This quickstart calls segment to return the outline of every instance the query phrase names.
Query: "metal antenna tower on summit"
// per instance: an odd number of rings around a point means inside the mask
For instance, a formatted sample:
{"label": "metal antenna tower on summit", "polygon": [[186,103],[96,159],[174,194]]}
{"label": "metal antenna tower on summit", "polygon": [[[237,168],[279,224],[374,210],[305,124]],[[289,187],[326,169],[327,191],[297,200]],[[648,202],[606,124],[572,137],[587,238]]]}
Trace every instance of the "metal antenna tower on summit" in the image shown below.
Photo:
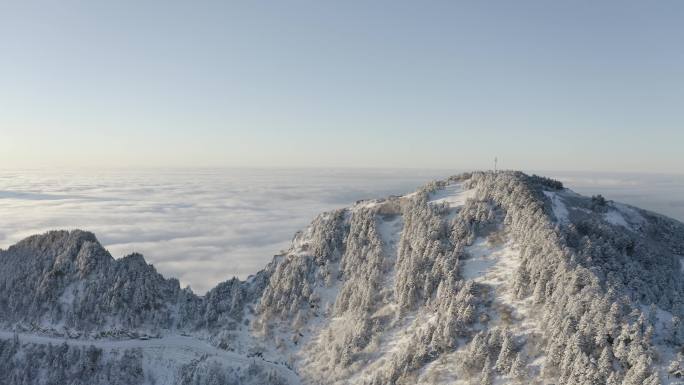
{"label": "metal antenna tower on summit", "polygon": [[497,172],[497,167],[498,159],[496,156],[494,159],[494,171]]}

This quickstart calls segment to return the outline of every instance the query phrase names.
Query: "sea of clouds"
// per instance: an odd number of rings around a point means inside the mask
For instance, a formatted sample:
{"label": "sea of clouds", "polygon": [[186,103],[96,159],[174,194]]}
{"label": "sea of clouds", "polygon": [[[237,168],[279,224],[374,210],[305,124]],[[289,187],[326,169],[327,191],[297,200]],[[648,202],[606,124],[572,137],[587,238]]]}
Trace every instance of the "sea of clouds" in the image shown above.
{"label": "sea of clouds", "polygon": [[5,248],[30,235],[54,229],[83,229],[93,232],[115,258],[138,251],[164,275],[176,277],[200,294],[216,284],[233,276],[243,278],[262,269],[281,249],[286,249],[295,232],[304,228],[319,212],[347,206],[357,200],[413,191],[424,182],[444,174],[423,170],[269,170],[247,169],[196,169],[192,170],[172,170],[42,171],[38,170],[0,171],[0,248]]}
{"label": "sea of clouds", "polygon": [[[176,277],[199,293],[203,293],[218,283],[233,276],[244,278],[264,267],[275,254],[287,247],[295,232],[303,228],[320,212],[350,205],[356,200],[411,192],[428,181],[458,172],[447,170],[297,170],[220,169],[188,169],[184,170],[110,170],[104,171],[62,170],[0,170],[0,248],[6,248],[27,236],[55,229],[82,229],[94,232],[102,244],[117,258],[138,251],[164,275]],[[543,173],[564,181],[567,186],[583,194],[603,194],[607,198],[625,202],[684,220],[684,177],[660,175],[563,173]]]}

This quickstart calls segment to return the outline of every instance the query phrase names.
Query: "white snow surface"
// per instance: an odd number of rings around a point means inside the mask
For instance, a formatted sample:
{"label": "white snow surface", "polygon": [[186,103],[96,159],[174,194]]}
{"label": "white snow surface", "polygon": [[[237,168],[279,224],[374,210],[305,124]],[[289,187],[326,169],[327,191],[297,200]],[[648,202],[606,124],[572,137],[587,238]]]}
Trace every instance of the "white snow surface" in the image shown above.
{"label": "white snow surface", "polygon": [[116,350],[122,350],[138,348],[143,350],[143,362],[145,374],[148,381],[152,378],[158,383],[167,383],[173,380],[177,368],[195,359],[202,357],[219,361],[227,366],[242,367],[254,362],[275,370],[292,384],[299,384],[300,380],[295,373],[284,365],[255,357],[251,358],[237,353],[217,348],[197,338],[179,335],[170,335],[159,338],[117,340],[95,339],[71,339],[5,331],[0,331],[0,339],[13,339],[16,335],[22,344],[47,344],[60,345],[64,343],[74,346],[92,346],[102,349],[106,353]]}
{"label": "white snow surface", "polygon": [[619,203],[611,202],[609,206],[613,207],[607,212],[603,216],[605,220],[612,224],[624,227],[629,230],[638,230],[647,220],[635,209],[627,205]]}
{"label": "white snow surface", "polygon": [[557,221],[562,224],[569,222],[568,216],[569,214],[567,207],[558,193],[550,191],[544,191],[544,194],[551,200],[553,213]]}
{"label": "white snow surface", "polygon": [[461,262],[460,272],[464,279],[473,279],[477,281],[482,281],[487,279],[486,275],[491,275],[494,270],[501,270],[501,268],[506,267],[507,272],[512,273],[517,266],[515,251],[512,244],[508,243],[504,244],[493,244],[490,239],[483,237],[479,237],[465,250],[471,257]]}
{"label": "white snow surface", "polygon": [[616,210],[611,210],[607,212],[606,212],[603,217],[608,222],[612,224],[621,226],[626,228],[628,229],[632,228],[630,226],[620,212]]}
{"label": "white snow surface", "polygon": [[[660,377],[663,385],[680,385],[683,383],[681,380],[669,375],[668,370],[669,363],[677,358],[678,352],[682,347],[674,345],[669,341],[672,332],[673,318],[673,314],[657,306],[654,307],[655,313],[654,332],[652,338],[653,343],[657,348],[657,358],[654,363],[660,374]],[[641,310],[643,313],[650,317],[652,310],[650,306],[642,305]]]}
{"label": "white snow surface", "polygon": [[433,204],[446,203],[451,207],[462,206],[469,198],[473,198],[475,194],[475,189],[464,190],[463,183],[453,183],[447,185],[443,188],[431,193],[428,202]]}
{"label": "white snow surface", "polygon": [[[460,272],[464,279],[471,279],[488,287],[493,295],[494,309],[490,315],[491,319],[487,327],[500,326],[508,327],[513,334],[519,336],[527,336],[541,333],[540,327],[532,315],[534,308],[530,297],[520,300],[515,297],[512,290],[513,276],[520,264],[519,247],[502,233],[495,233],[487,237],[479,237],[466,250],[470,258],[461,262]],[[452,385],[466,385],[471,383],[453,376],[453,369],[466,353],[467,345],[461,345],[458,349],[427,365],[422,369],[418,382],[422,383]],[[532,351],[525,351],[531,363],[529,367],[533,370],[539,370],[544,360],[544,356],[536,356]],[[499,376],[493,380],[495,384],[506,384],[514,381],[506,376]]]}
{"label": "white snow surface", "polygon": [[[380,220],[378,223],[378,231],[383,243],[383,250],[390,266],[394,267],[398,256],[398,248],[404,224],[403,218],[400,214],[385,220]],[[395,283],[395,274],[393,270],[387,275],[384,287],[385,290],[393,291]]]}

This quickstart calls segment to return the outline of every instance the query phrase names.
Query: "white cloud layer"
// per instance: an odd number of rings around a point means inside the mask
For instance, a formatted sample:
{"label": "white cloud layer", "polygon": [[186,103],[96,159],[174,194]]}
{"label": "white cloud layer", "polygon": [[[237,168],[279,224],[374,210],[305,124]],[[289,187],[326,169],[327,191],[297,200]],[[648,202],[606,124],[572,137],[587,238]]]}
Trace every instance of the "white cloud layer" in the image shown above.
{"label": "white cloud layer", "polygon": [[[264,267],[276,253],[287,247],[295,232],[303,228],[320,212],[348,205],[359,199],[409,192],[430,180],[457,172],[420,170],[271,170],[208,169],[203,170],[103,171],[0,171],[0,248],[5,248],[27,236],[55,229],[82,229],[94,232],[103,245],[117,258],[135,251],[144,254],[146,259],[167,277],[176,277],[199,293],[203,293],[218,283],[233,276],[244,278]],[[602,193],[608,198],[640,206],[684,220],[684,177],[563,173],[555,175],[576,191],[589,194]]]}
{"label": "white cloud layer", "polygon": [[115,171],[97,172],[0,171],[0,248],[5,248],[30,235],[54,229],[83,229],[93,232],[114,257],[121,257],[132,252],[139,252],[164,275],[176,277],[200,294],[233,275],[244,278],[264,267],[276,253],[287,247],[295,232],[303,228],[320,212],[349,205],[356,200],[412,191],[418,186],[436,177],[446,175],[447,171],[389,170],[363,171],[339,170],[213,170]]}

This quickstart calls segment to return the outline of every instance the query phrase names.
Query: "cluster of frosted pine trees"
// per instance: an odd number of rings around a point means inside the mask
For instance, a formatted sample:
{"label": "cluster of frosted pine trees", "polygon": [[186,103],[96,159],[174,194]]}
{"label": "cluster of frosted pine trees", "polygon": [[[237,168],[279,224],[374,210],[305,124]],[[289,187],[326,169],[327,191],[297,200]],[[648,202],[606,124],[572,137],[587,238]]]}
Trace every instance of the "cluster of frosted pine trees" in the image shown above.
{"label": "cluster of frosted pine trees", "polygon": [[[261,301],[262,326],[283,319],[294,319],[294,341],[301,340],[308,321],[322,314],[345,322],[330,322],[320,329],[320,337],[309,343],[306,349],[321,359],[304,359],[312,373],[326,373],[338,380],[373,364],[373,352],[387,335],[406,315],[427,314],[436,315],[414,332],[369,378],[371,384],[410,382],[416,371],[443,355],[459,350],[468,352],[454,370],[462,377],[489,384],[496,375],[523,382],[551,378],[561,384],[620,383],[658,383],[657,367],[668,364],[657,361],[652,336],[655,322],[641,311],[652,303],[676,315],[667,332],[670,344],[678,344],[682,334],[680,324],[682,284],[675,255],[684,250],[676,235],[682,228],[650,213],[642,232],[628,232],[601,219],[606,209],[597,206],[596,201],[588,198],[573,203],[589,213],[563,227],[553,221],[550,204],[543,191],[562,191],[562,184],[551,179],[512,172],[467,174],[430,184],[392,207],[401,207],[388,215],[387,204],[340,211],[328,218],[326,234],[319,232],[309,248],[323,250],[319,245],[335,245],[329,259],[325,252],[291,255],[277,268]],[[544,333],[529,340],[513,331],[487,326],[492,304],[481,285],[462,279],[457,268],[465,250],[476,238],[498,231],[503,232],[520,247],[521,263],[512,276],[515,298],[533,298],[535,317]],[[446,204],[429,204],[429,195],[449,183],[462,182],[477,193],[452,215]],[[403,229],[396,257],[385,253],[377,228],[378,221],[391,214],[403,217]],[[331,314],[319,308],[319,292],[336,285],[340,287]],[[534,359],[539,363],[534,370],[528,367]],[[279,305],[270,306],[280,297]]]}

